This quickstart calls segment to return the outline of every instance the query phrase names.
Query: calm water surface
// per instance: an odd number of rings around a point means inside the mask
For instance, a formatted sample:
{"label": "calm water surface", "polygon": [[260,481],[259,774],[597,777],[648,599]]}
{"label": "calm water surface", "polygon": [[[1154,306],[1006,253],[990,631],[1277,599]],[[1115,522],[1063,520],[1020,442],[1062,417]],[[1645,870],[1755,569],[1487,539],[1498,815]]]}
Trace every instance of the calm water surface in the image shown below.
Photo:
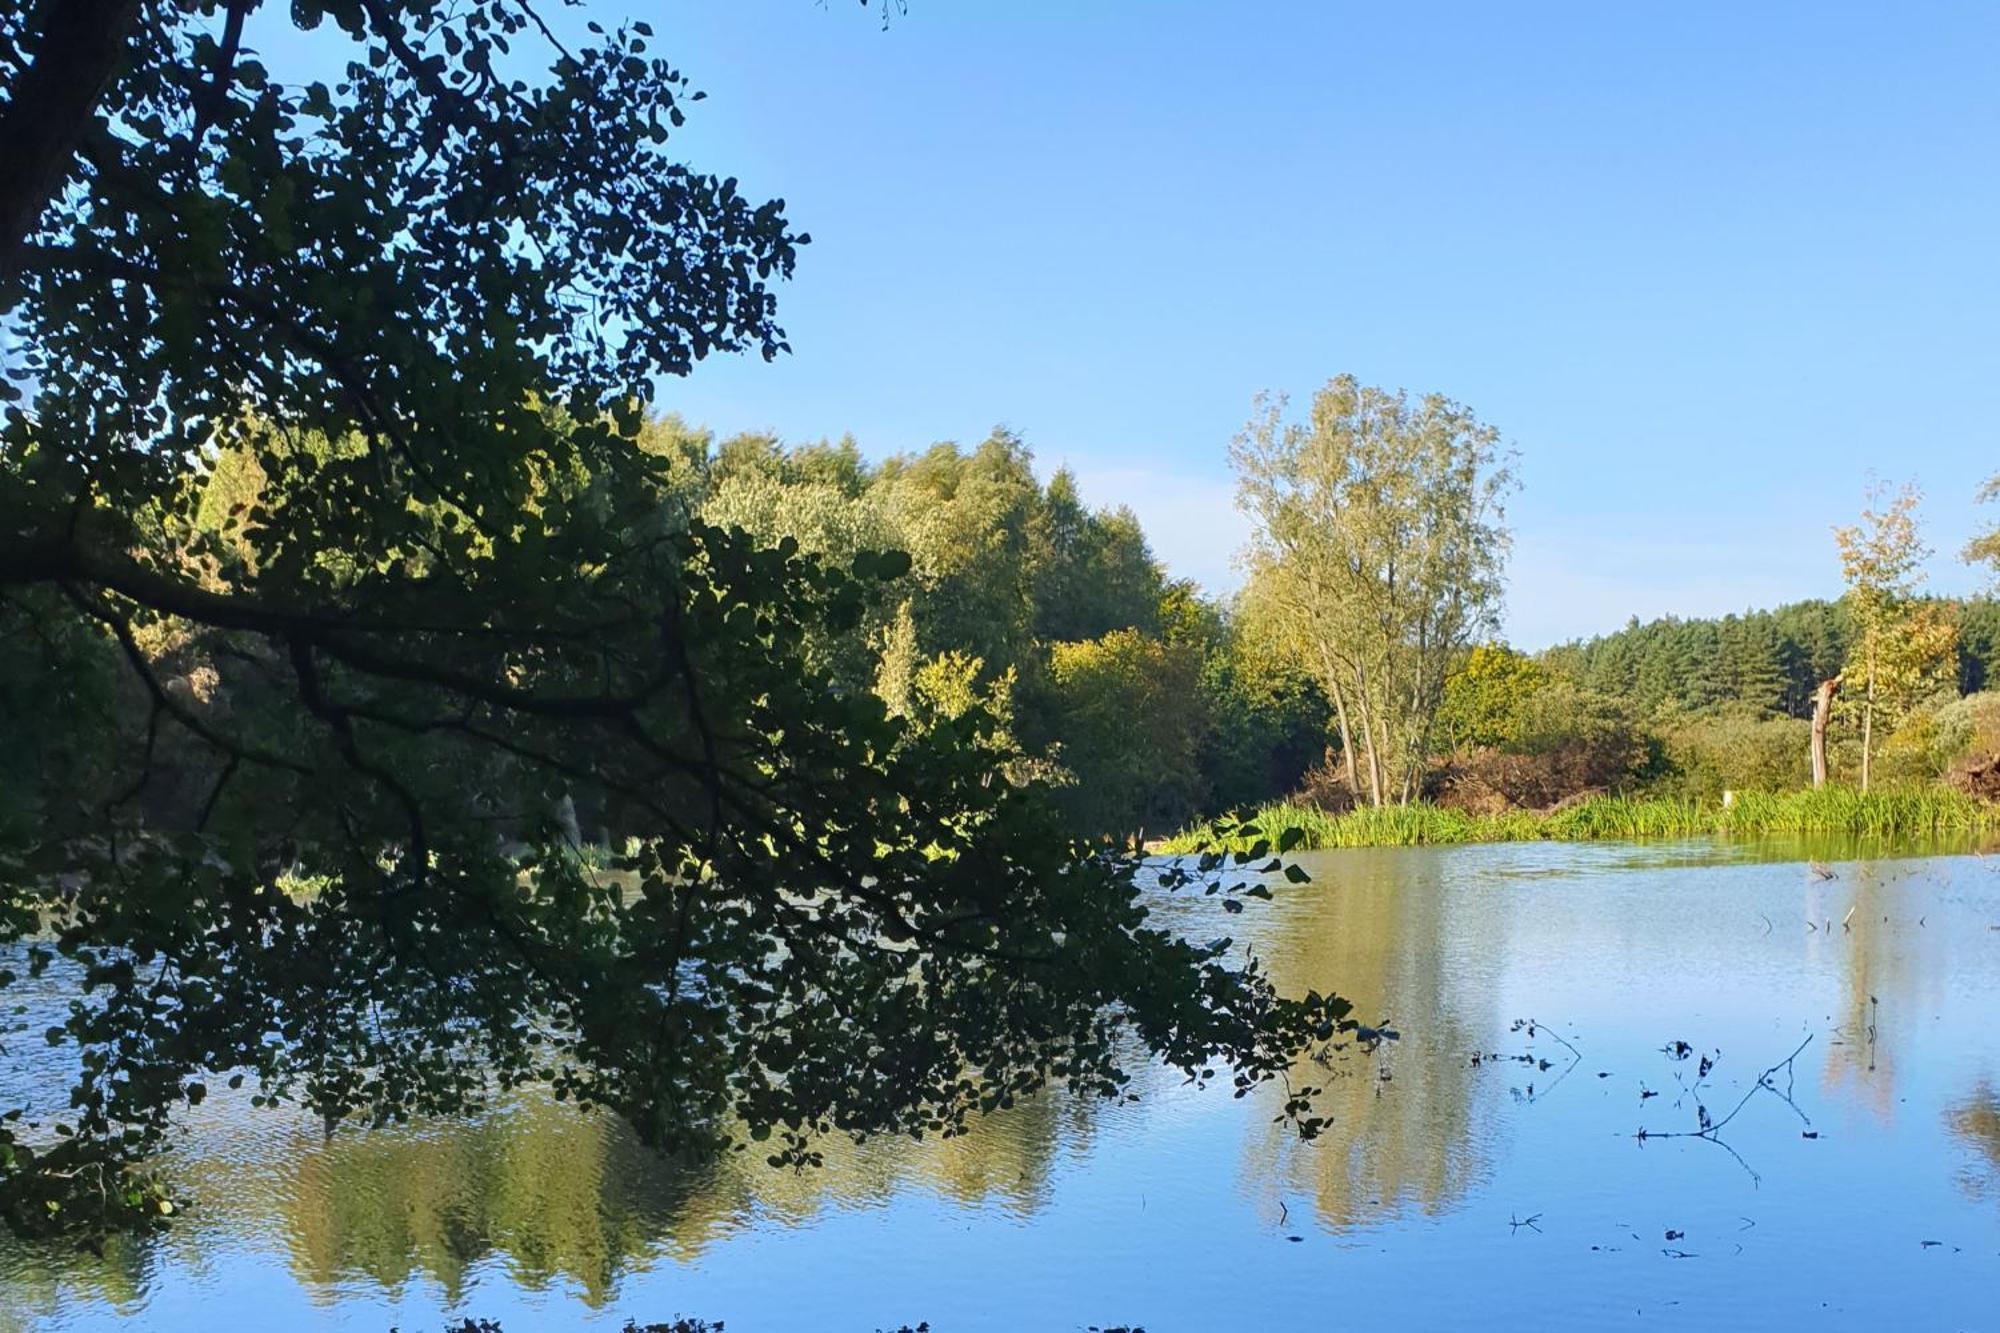
{"label": "calm water surface", "polygon": [[[925,1319],[942,1333],[1140,1323],[1152,1331],[1476,1325],[1493,1328],[2000,1328],[2000,861],[1940,848],[1694,844],[1540,845],[1336,852],[1304,858],[1316,879],[1229,923],[1292,988],[1335,988],[1403,1036],[1371,1054],[1349,1049],[1297,1075],[1326,1085],[1332,1129],[1304,1145],[1271,1123],[1276,1097],[1233,1098],[1154,1075],[1136,1105],[1099,1106],[1052,1098],[985,1121],[961,1140],[831,1151],[825,1171],[793,1176],[748,1163],[680,1170],[649,1157],[610,1124],[531,1097],[476,1125],[323,1136],[316,1126],[211,1096],[178,1157],[199,1209],[165,1237],[116,1245],[104,1256],[0,1246],[0,1329],[438,1329],[452,1313],[499,1317],[511,1333],[700,1314],[739,1332],[878,1328]],[[1698,1128],[1701,1105],[1719,1119],[1804,1040],[1798,1057],[1743,1106],[1720,1139],[1636,1137]]]}

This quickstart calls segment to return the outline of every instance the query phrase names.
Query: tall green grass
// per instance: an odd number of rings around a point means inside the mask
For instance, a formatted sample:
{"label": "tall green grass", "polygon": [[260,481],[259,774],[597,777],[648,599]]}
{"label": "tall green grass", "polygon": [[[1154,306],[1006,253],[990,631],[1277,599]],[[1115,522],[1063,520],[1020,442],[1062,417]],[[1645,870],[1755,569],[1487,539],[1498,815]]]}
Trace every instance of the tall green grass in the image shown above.
{"label": "tall green grass", "polygon": [[[2000,828],[2000,807],[1943,787],[1880,788],[1865,793],[1850,787],[1830,786],[1782,793],[1739,792],[1732,805],[1686,799],[1609,796],[1594,798],[1554,813],[1516,811],[1484,816],[1423,804],[1358,810],[1336,815],[1312,808],[1279,803],[1258,808],[1249,818],[1261,837],[1276,841],[1289,829],[1298,828],[1300,848],[1403,846],[1481,842],[1670,838],[1712,834],[1849,833],[1883,838]],[[1218,845],[1237,850],[1252,840],[1211,824],[1189,829],[1164,843],[1161,850],[1179,854]]]}

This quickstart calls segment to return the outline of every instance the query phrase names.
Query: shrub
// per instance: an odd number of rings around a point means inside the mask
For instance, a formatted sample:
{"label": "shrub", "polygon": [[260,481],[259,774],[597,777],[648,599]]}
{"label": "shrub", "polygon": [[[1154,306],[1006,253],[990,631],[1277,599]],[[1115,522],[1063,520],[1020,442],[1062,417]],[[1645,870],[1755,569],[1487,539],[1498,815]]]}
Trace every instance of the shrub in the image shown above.
{"label": "shrub", "polygon": [[2000,691],[1987,691],[1952,700],[1936,710],[1932,719],[1929,756],[1932,772],[1942,774],[1968,760],[1975,760],[2000,753]]}
{"label": "shrub", "polygon": [[1741,707],[1726,707],[1679,719],[1660,729],[1665,761],[1659,773],[1646,785],[1650,794],[1706,800],[1718,799],[1723,790],[1794,790],[1810,782],[1810,724],[1802,719],[1766,716]]}
{"label": "shrub", "polygon": [[1302,776],[1297,790],[1290,799],[1292,804],[1327,813],[1342,813],[1357,807],[1357,795],[1346,779],[1344,766],[1335,750],[1328,746],[1319,762],[1308,768]]}
{"label": "shrub", "polygon": [[1503,744],[1481,745],[1450,757],[1433,776],[1432,795],[1441,806],[1482,814],[1522,809],[1545,809],[1583,793],[1606,793],[1627,787],[1646,770],[1648,742],[1624,706],[1615,700],[1556,679],[1544,683],[1517,706],[1509,739]]}

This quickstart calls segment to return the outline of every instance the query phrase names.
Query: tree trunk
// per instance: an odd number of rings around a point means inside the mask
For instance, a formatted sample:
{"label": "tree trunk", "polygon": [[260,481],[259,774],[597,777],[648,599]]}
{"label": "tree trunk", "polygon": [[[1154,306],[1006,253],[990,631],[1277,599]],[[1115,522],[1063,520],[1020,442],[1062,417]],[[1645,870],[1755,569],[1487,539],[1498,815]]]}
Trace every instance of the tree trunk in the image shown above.
{"label": "tree trunk", "polygon": [[1352,735],[1343,693],[1330,665],[1325,670],[1335,705],[1337,724],[1341,742],[1344,776],[1350,794],[1358,803],[1360,795]]}
{"label": "tree trunk", "polygon": [[[1375,788],[1375,803],[1378,807],[1387,804],[1384,786],[1384,773],[1375,757],[1378,753],[1383,759],[1393,761],[1393,751],[1390,740],[1387,718],[1377,717],[1376,724],[1380,734],[1371,738],[1371,758],[1372,778]],[[1387,774],[1388,779],[1393,782],[1394,774]]]}
{"label": "tree trunk", "polygon": [[128,31],[141,6],[137,0],[55,0],[37,7],[42,32],[31,35],[34,62],[12,79],[11,95],[0,121],[0,279],[12,278],[22,242],[38,225],[40,217],[70,171],[80,141],[106,88],[126,53]]}
{"label": "tree trunk", "polygon": [[1355,688],[1358,732],[1364,743],[1364,757],[1368,771],[1370,804],[1378,808],[1384,804],[1381,748],[1377,742],[1374,710],[1371,704],[1365,670],[1357,666]]}
{"label": "tree trunk", "polygon": [[1370,804],[1379,809],[1383,804],[1383,792],[1380,747],[1377,742],[1371,709],[1364,703],[1362,709],[1361,728],[1368,771]]}
{"label": "tree trunk", "polygon": [[1872,674],[1864,697],[1861,769],[1861,778],[1860,785],[1863,792],[1868,791],[1870,780],[1872,740],[1872,718],[1874,698],[1874,685]]}
{"label": "tree trunk", "polygon": [[576,851],[581,850],[583,839],[573,797],[566,791],[555,804],[554,819],[570,850]]}
{"label": "tree trunk", "polygon": [[1810,745],[1813,784],[1814,788],[1823,787],[1828,778],[1826,748],[1826,735],[1833,699],[1840,686],[1840,677],[1836,676],[1820,683],[1815,693]]}
{"label": "tree trunk", "polygon": [[1875,638],[1872,633],[1868,636],[1865,661],[1866,677],[1863,705],[1863,724],[1860,790],[1866,792],[1869,787],[1871,773],[1873,708],[1876,696],[1877,674],[1877,659]]}

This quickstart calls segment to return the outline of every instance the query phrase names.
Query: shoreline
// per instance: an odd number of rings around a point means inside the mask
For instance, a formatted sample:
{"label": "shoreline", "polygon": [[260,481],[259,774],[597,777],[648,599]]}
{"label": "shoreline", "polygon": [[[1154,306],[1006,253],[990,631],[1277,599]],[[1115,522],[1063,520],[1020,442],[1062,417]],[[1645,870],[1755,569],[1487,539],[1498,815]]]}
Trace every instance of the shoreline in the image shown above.
{"label": "shoreline", "polygon": [[1176,855],[1212,850],[1246,851],[1262,840],[1296,850],[1544,841],[1621,841],[1716,835],[1842,834],[1891,837],[2000,831],[2000,806],[1946,787],[1856,789],[1830,786],[1782,793],[1740,792],[1726,808],[1721,802],[1681,798],[1594,797],[1558,811],[1513,810],[1485,815],[1424,803],[1352,810],[1338,814],[1285,802],[1263,806],[1240,819],[1214,819],[1148,845],[1149,854]]}

